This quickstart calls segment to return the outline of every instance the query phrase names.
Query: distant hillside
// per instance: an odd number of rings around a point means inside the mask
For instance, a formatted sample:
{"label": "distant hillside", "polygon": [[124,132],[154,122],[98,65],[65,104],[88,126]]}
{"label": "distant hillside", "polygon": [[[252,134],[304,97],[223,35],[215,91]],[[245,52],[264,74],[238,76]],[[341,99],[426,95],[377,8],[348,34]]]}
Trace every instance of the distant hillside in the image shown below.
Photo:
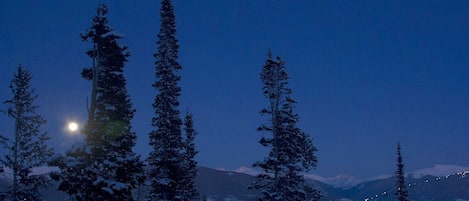
{"label": "distant hillside", "polygon": [[223,171],[203,167],[199,167],[198,172],[198,176],[196,179],[196,185],[201,195],[205,195],[213,200],[224,200],[226,199],[247,200],[245,201],[254,200],[259,194],[256,190],[248,190],[249,184],[253,181],[254,177],[249,175],[240,173]]}
{"label": "distant hillside", "polygon": [[[465,175],[463,171],[459,173],[441,177],[429,176],[423,176],[420,178],[407,177],[406,181],[408,184],[407,188],[409,192],[410,199],[414,201],[454,201],[458,199],[469,200],[469,175]],[[366,182],[360,184],[346,191],[346,193],[351,200],[364,200],[374,198],[373,200],[386,201],[394,201],[395,199],[394,193],[395,179],[391,176],[390,178]]]}
{"label": "distant hillside", "polygon": [[[254,180],[254,176],[242,173],[230,171],[222,171],[204,167],[199,167],[196,181],[196,185],[201,196],[206,196],[212,201],[254,201],[257,196],[259,196],[259,192],[247,188]],[[469,171],[463,171],[455,174],[450,174],[442,176],[426,176],[420,175],[416,178],[412,177],[412,173],[407,177],[408,189],[411,200],[416,201],[460,201],[469,200]],[[385,177],[385,178],[362,182],[352,187],[337,187],[314,180],[310,179],[307,180],[320,190],[323,196],[322,201],[363,201],[368,199],[368,201],[394,201],[394,177]],[[53,183],[55,184],[43,192],[45,201],[54,201],[67,200],[67,195],[62,192],[57,191],[57,183]],[[0,192],[4,191],[9,180],[4,174],[0,174]],[[140,190],[140,200],[144,200],[144,195],[148,192],[148,188],[142,187]],[[428,168],[423,171],[413,171],[416,172],[430,172],[437,175],[445,171],[430,171]],[[437,168],[442,169],[442,166],[436,166]]]}

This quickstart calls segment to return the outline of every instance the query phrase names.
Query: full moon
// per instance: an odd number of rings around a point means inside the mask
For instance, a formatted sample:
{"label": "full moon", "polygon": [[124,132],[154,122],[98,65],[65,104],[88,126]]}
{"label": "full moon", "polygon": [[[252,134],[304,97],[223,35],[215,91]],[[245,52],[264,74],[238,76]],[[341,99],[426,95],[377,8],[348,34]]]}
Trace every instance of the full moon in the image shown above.
{"label": "full moon", "polygon": [[72,131],[73,132],[78,130],[78,124],[74,122],[70,122],[68,125],[69,132],[70,131]]}

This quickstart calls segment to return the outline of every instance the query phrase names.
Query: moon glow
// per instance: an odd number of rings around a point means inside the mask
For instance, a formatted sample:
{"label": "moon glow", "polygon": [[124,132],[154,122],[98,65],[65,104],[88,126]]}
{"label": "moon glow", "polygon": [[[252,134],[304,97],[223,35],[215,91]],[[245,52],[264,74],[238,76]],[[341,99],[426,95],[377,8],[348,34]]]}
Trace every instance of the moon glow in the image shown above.
{"label": "moon glow", "polygon": [[68,125],[68,127],[69,131],[70,131],[74,132],[78,130],[78,124],[74,122],[70,122]]}

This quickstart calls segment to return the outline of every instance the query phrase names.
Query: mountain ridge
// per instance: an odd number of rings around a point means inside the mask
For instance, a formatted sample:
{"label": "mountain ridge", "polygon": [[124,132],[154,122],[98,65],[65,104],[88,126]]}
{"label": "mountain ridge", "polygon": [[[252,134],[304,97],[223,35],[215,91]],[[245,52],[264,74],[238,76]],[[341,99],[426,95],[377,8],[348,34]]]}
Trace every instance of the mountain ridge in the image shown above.
{"label": "mountain ridge", "polygon": [[[337,188],[345,188],[345,189],[353,187],[362,183],[376,180],[380,180],[389,178],[394,176],[391,174],[384,174],[368,178],[363,179],[357,178],[352,175],[346,173],[342,173],[335,176],[329,177],[323,177],[319,175],[315,174],[305,174],[305,178],[314,180],[319,181],[323,183],[331,185]],[[469,167],[455,165],[443,164],[435,164],[433,167],[414,170],[406,173],[406,177],[411,176],[417,179],[421,178],[425,176],[434,176],[436,177],[449,175],[454,174],[460,172],[468,171]],[[248,167],[242,166],[232,171],[234,172],[247,174],[253,176],[259,175],[260,171]],[[223,171],[228,171],[226,170],[220,170]]]}
{"label": "mountain ridge", "polygon": [[[452,165],[435,165],[434,167],[417,170],[409,172],[406,180],[409,185],[408,188],[411,199],[417,201],[426,201],[435,200],[442,201],[469,200],[469,168]],[[360,180],[360,183],[347,185],[345,181],[356,181],[352,175],[342,174],[334,177],[324,178],[316,175],[311,178],[307,176],[307,181],[315,186],[323,195],[323,200],[340,201],[367,200],[382,200],[389,201],[394,200],[394,177],[388,175],[375,177],[370,180]],[[198,167],[198,175],[195,182],[198,190],[201,196],[205,196],[212,201],[253,201],[261,194],[257,191],[252,189],[247,188],[255,179],[252,175],[240,172],[246,171],[252,174],[256,172],[247,168],[239,169],[232,171],[220,170],[204,167]],[[55,201],[67,199],[68,196],[64,193],[56,190],[59,183],[55,182],[51,187],[42,191],[45,196],[44,201]],[[8,170],[0,173],[0,192],[5,190],[8,179]],[[421,175],[417,178],[411,175],[423,174],[430,173],[434,175]],[[147,187],[141,187],[144,193],[148,191]],[[337,186],[322,182],[323,181],[335,184]],[[318,177],[321,181],[313,179]],[[341,179],[345,182],[338,183]],[[38,170],[44,171],[44,167]],[[460,171],[450,174],[450,172]]]}

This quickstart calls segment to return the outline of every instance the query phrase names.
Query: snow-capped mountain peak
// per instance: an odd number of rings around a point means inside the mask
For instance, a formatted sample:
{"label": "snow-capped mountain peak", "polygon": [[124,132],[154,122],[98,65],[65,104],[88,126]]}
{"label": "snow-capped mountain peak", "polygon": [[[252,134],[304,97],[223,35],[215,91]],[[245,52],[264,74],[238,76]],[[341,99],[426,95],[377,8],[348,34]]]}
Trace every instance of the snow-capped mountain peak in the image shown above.
{"label": "snow-capped mountain peak", "polygon": [[351,175],[347,174],[340,174],[336,176],[332,177],[325,178],[318,175],[312,174],[306,174],[305,177],[311,179],[322,182],[333,186],[339,188],[345,188],[352,187],[362,182],[362,180],[356,178]]}
{"label": "snow-capped mountain peak", "polygon": [[238,168],[233,172],[248,174],[246,175],[256,176],[260,174],[261,172],[255,169],[243,166],[242,166]]}
{"label": "snow-capped mountain peak", "polygon": [[460,172],[463,172],[469,170],[469,167],[466,167],[454,165],[444,165],[438,164],[433,167],[417,170],[408,173],[408,175],[410,175],[414,178],[418,179],[423,177],[426,176],[437,176],[435,177],[450,175]]}
{"label": "snow-capped mountain peak", "polygon": [[[336,176],[330,177],[324,177],[314,174],[305,174],[305,178],[315,180],[335,187],[344,189],[352,187],[364,182],[385,179],[394,176],[391,174],[383,175],[367,179],[358,179],[351,175],[347,174],[340,174]],[[446,165],[438,164],[434,166],[434,167],[416,170],[407,173],[407,175],[417,179],[421,178],[425,176],[433,176],[438,177],[443,176],[450,175],[462,172],[469,171],[469,167],[466,167],[454,165]],[[255,176],[261,173],[260,171],[252,168],[242,166],[232,172],[248,174],[248,175]]]}
{"label": "snow-capped mountain peak", "polygon": [[[318,181],[334,186],[334,187],[343,188],[351,187],[360,183],[362,180],[356,178],[348,174],[340,174],[336,176],[327,178],[314,174],[305,174],[305,178],[306,178]],[[242,166],[235,170],[234,171],[234,172],[247,174],[253,176],[255,176],[261,173],[260,171],[252,168]]]}

